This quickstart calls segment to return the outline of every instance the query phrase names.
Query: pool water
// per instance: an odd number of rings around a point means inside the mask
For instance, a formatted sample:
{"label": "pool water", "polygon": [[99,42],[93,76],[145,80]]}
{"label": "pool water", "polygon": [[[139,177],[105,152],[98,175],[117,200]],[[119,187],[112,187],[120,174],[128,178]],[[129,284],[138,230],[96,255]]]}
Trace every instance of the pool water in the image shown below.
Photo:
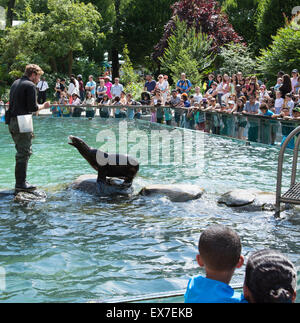
{"label": "pool water", "polygon": [[[286,254],[299,269],[300,263],[299,249],[300,225],[300,214],[294,211],[284,212],[281,219],[275,219],[272,212],[241,212],[216,205],[217,197],[229,190],[237,188],[244,189],[251,188],[275,192],[278,148],[271,146],[246,146],[244,142],[212,135],[202,135],[204,159],[200,169],[192,156],[181,165],[154,166],[142,165],[134,184],[136,194],[144,185],[162,183],[191,183],[202,187],[207,191],[200,200],[174,204],[164,197],[140,197],[109,199],[101,199],[68,189],[68,185],[80,175],[96,173],[72,146],[67,145],[69,135],[79,136],[92,146],[97,147],[96,137],[100,130],[118,128],[118,120],[57,119],[46,117],[34,119],[35,137],[33,144],[34,153],[30,160],[27,179],[46,191],[49,199],[44,203],[17,204],[9,197],[0,197],[0,266],[5,272],[5,288],[0,289],[0,302],[84,302],[95,299],[104,300],[116,297],[132,297],[142,294],[173,291],[185,289],[190,276],[204,272],[197,267],[195,259],[200,232],[212,224],[222,224],[232,227],[240,235],[245,256],[260,248],[274,248]],[[11,189],[14,184],[14,145],[5,125],[0,123],[0,189]],[[283,177],[283,190],[288,187],[293,153],[287,152]],[[139,129],[149,133],[156,125],[140,121],[132,121],[129,125],[129,130]],[[243,283],[245,266],[235,272],[233,283]]]}

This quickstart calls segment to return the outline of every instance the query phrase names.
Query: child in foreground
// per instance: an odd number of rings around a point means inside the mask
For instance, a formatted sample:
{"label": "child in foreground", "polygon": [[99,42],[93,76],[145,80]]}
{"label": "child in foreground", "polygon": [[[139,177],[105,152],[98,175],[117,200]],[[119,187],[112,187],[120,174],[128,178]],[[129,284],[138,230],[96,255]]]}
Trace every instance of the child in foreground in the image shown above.
{"label": "child in foreground", "polygon": [[191,278],[188,284],[185,296],[185,303],[236,303],[247,302],[240,293],[236,293],[233,288],[229,286],[231,279],[236,268],[240,268],[244,264],[244,259],[241,253],[241,244],[240,239],[236,232],[222,225],[214,225],[205,230],[200,236],[198,248],[199,254],[195,257],[200,267],[204,267],[206,273],[206,277],[198,276]]}
{"label": "child in foreground", "polygon": [[296,298],[297,273],[295,268],[291,261],[282,254],[274,250],[267,249],[254,252],[247,261],[244,285],[244,294],[249,303],[294,303]]}

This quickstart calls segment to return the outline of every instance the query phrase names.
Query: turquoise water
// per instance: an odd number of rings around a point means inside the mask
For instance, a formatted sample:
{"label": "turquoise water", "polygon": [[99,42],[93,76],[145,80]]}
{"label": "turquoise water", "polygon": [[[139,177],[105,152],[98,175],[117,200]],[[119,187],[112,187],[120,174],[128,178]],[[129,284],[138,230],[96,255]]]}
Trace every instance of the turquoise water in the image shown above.
{"label": "turquoise water", "polygon": [[[84,302],[94,299],[111,299],[115,297],[132,297],[136,295],[184,289],[190,276],[204,272],[198,268],[195,260],[199,235],[207,226],[217,223],[231,226],[241,237],[244,256],[260,248],[273,248],[284,252],[299,269],[300,263],[299,250],[300,214],[292,211],[283,214],[283,219],[274,219],[272,212],[261,212],[243,213],[217,205],[216,201],[219,195],[233,188],[252,188],[268,191],[275,191],[278,148],[267,146],[247,146],[242,142],[215,136],[203,135],[204,160],[200,168],[191,155],[183,165],[157,166],[143,165],[134,183],[135,193],[145,185],[161,183],[191,183],[205,188],[206,192],[202,199],[185,203],[173,203],[164,197],[154,198],[99,199],[86,194],[66,189],[67,185],[83,174],[95,173],[75,149],[67,144],[69,135],[75,135],[84,139],[92,146],[97,146],[96,137],[100,130],[118,128],[118,121],[40,118],[34,121],[36,137],[33,146],[34,154],[29,163],[28,180],[47,191],[48,198],[45,203],[31,203],[23,205],[13,202],[11,197],[0,197],[0,265],[6,272],[6,289],[0,291],[0,302]],[[0,189],[11,189],[14,184],[14,145],[5,125],[0,123]],[[135,121],[129,124],[129,130],[139,129],[148,132],[155,126],[145,122]],[[288,187],[292,153],[287,153],[283,185]],[[242,283],[245,267],[236,271],[233,282]]]}

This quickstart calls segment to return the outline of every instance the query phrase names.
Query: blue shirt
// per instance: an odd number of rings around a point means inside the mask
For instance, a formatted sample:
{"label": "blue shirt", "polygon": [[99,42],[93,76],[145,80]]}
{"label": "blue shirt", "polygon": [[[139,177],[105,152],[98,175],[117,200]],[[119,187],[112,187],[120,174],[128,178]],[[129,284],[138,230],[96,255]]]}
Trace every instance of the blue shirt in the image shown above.
{"label": "blue shirt", "polygon": [[156,87],[156,83],[153,79],[150,83],[149,81],[146,82],[144,87],[148,89],[147,90],[148,92],[152,92],[155,88]]}
{"label": "blue shirt", "polygon": [[275,114],[271,111],[269,110],[268,110],[267,111],[265,114],[260,113],[264,116],[271,116]]}
{"label": "blue shirt", "polygon": [[135,113],[135,109],[133,108],[127,108],[127,115],[128,119],[129,119],[133,120],[134,118]]}
{"label": "blue shirt", "polygon": [[94,81],[91,81],[87,82],[86,86],[89,87],[94,87],[94,89],[90,91],[92,95],[95,95],[96,93],[96,82]]}
{"label": "blue shirt", "polygon": [[186,93],[190,92],[188,90],[191,86],[192,88],[192,83],[187,79],[185,80],[179,80],[177,83],[177,87],[179,87],[181,91],[181,93]]}
{"label": "blue shirt", "polygon": [[253,112],[257,113],[259,109],[259,103],[257,102],[256,101],[254,105],[251,105],[249,101],[247,101],[244,107],[244,111],[246,111],[248,113]]}
{"label": "blue shirt", "polygon": [[242,294],[234,291],[234,289],[227,284],[222,282],[210,279],[200,276],[195,276],[189,280],[189,281],[185,295],[184,294],[185,303],[247,303]]}

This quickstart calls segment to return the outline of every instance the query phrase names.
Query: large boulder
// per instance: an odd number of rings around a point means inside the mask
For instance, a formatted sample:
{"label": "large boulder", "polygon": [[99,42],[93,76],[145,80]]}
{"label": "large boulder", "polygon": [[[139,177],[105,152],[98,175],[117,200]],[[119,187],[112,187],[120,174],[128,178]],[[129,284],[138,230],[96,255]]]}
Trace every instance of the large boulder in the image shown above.
{"label": "large boulder", "polygon": [[101,182],[97,182],[97,175],[83,175],[78,177],[75,181],[71,186],[72,189],[79,190],[86,193],[97,196],[104,197],[119,196],[117,195],[125,196],[129,196],[133,194],[133,190],[132,185],[124,185],[123,180],[115,178],[108,178],[107,183]]}
{"label": "large boulder", "polygon": [[[238,190],[233,190],[226,193],[219,197],[218,202],[219,204],[223,204],[230,207],[245,211],[275,211],[276,197],[276,193],[258,191],[256,190],[240,190],[236,189]],[[291,205],[281,203],[282,210],[289,209]]]}
{"label": "large boulder", "polygon": [[199,187],[200,186],[185,184],[179,184],[169,185],[158,184],[154,185],[150,185],[145,187],[140,191],[139,195],[146,196],[155,196],[159,195],[168,197],[171,201],[176,202],[186,202],[191,200],[195,200],[201,198],[204,192],[204,189]]}

